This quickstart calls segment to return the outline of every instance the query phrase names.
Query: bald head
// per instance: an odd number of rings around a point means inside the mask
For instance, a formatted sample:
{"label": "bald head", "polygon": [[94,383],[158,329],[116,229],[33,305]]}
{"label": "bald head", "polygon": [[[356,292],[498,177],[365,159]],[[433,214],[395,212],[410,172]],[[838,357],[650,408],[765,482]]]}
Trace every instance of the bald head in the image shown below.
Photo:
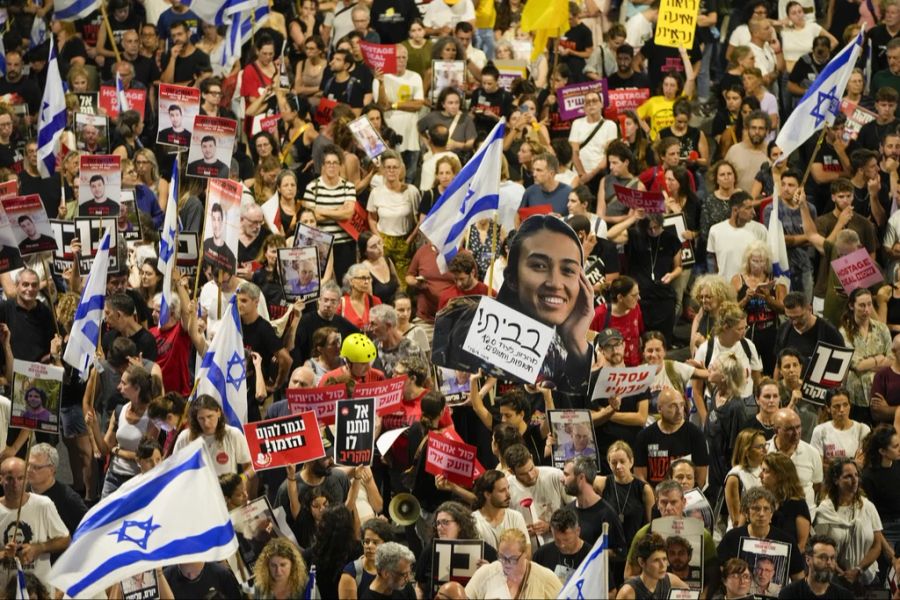
{"label": "bald head", "polygon": [[25,461],[18,457],[9,457],[3,461],[0,465],[0,473],[4,474],[4,475],[12,470],[21,470],[23,473],[25,469]]}
{"label": "bald head", "polygon": [[440,586],[435,597],[438,600],[466,600],[467,597],[465,592],[465,588],[458,582],[454,581],[450,581]]}
{"label": "bald head", "polygon": [[799,416],[795,410],[791,408],[782,408],[776,412],[773,423],[776,428],[787,427],[796,424],[800,425],[800,420]]}
{"label": "bald head", "polygon": [[311,388],[315,386],[315,373],[310,367],[302,366],[295,369],[291,374],[288,385],[289,388]]}
{"label": "bald head", "polygon": [[679,424],[684,420],[685,401],[681,393],[670,387],[666,387],[659,393],[658,400],[658,407],[662,421],[667,425],[672,426]]}

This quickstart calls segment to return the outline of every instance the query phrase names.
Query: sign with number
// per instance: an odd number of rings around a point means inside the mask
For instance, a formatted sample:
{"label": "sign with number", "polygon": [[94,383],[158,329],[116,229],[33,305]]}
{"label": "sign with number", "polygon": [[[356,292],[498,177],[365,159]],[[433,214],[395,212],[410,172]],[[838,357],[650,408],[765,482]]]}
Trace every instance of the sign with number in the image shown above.
{"label": "sign with number", "polygon": [[677,213],[664,216],[664,228],[673,230],[682,244],[681,249],[681,267],[693,266],[695,263],[695,254],[692,240],[684,238],[684,233],[687,229],[685,218],[683,213]]}
{"label": "sign with number", "polygon": [[592,396],[593,400],[614,397],[626,397],[642,393],[648,389],[656,374],[657,367],[653,365],[642,365],[634,367],[604,367],[600,372]]}
{"label": "sign with number", "polygon": [[485,296],[480,299],[475,318],[470,327],[464,343],[463,349],[497,367],[529,383],[535,384],[554,334],[553,329],[489,297]]}
{"label": "sign with number", "polygon": [[484,542],[480,540],[453,540],[435,539],[433,545],[432,568],[432,598],[436,595],[439,587],[443,584],[451,581],[455,581],[465,586],[474,574],[479,562],[483,557],[483,548]]}
{"label": "sign with number", "polygon": [[373,456],[375,412],[375,403],[374,398],[361,398],[357,399],[341,400],[337,402],[334,456],[335,463],[346,466],[371,465]]}
{"label": "sign with number", "polygon": [[819,405],[824,404],[825,396],[828,390],[842,384],[850,367],[850,362],[855,349],[828,344],[820,341],[818,342],[805,372],[801,388],[803,398]]}

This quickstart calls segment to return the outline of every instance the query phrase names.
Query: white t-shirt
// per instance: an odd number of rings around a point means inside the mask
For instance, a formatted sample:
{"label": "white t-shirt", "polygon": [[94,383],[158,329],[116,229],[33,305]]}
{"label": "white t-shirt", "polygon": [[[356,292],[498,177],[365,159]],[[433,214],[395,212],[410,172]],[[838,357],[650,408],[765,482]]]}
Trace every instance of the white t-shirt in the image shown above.
{"label": "white t-shirt", "polygon": [[5,448],[8,440],[8,430],[11,419],[11,403],[10,399],[4,396],[0,395],[0,449]]}
{"label": "white t-shirt", "polygon": [[[811,516],[815,518],[816,501],[813,485],[823,483],[823,468],[821,456],[817,450],[809,444],[801,440],[797,448],[790,457],[796,468],[799,481],[802,485]],[[773,453],[778,452],[774,437],[767,442],[767,453]]]}
{"label": "white t-shirt", "polygon": [[598,122],[589,123],[586,116],[575,120],[572,124],[569,136],[569,143],[580,143],[579,156],[583,166],[587,172],[594,170],[605,157],[605,151],[609,143],[618,137],[618,132],[613,120],[604,120],[597,131],[586,144],[582,144],[598,126]]}
{"label": "white t-shirt", "polygon": [[[465,587],[466,597],[473,600],[490,599],[508,600],[512,599],[502,565],[498,560],[478,569]],[[555,598],[559,593],[563,584],[554,572],[536,563],[532,562],[530,566],[530,572],[522,590],[520,596],[524,598]]]}
{"label": "white t-shirt", "polygon": [[739,341],[729,348],[723,347],[716,335],[699,346],[693,358],[708,367],[706,363],[707,348],[711,340],[714,343],[712,355],[710,359],[710,364],[715,360],[718,355],[727,352],[733,352],[740,363],[744,366],[745,378],[745,383],[740,392],[741,397],[748,398],[753,395],[753,381],[751,375],[751,371],[762,371],[762,364],[755,346],[751,340],[747,339],[745,340],[751,355],[747,356],[744,350],[743,344]]}
{"label": "white t-shirt", "polygon": [[[436,154],[429,154],[423,160],[420,172],[420,185],[418,186],[420,191],[430,190],[434,187],[437,161],[444,156],[455,156],[455,153],[451,151],[443,151]],[[524,194],[524,187],[522,192]]]}
{"label": "white t-shirt", "polygon": [[649,40],[653,38],[654,26],[642,13],[637,13],[626,21],[625,27],[626,29],[626,43],[633,47],[637,51]]}
{"label": "white t-shirt", "polygon": [[810,443],[824,458],[829,460],[840,457],[854,458],[865,437],[870,431],[870,426],[853,420],[850,427],[845,430],[839,430],[835,428],[831,420],[816,426],[813,431]]}
{"label": "white t-shirt", "polygon": [[[203,436],[204,443],[213,460],[217,476],[228,474],[234,474],[238,472],[237,465],[246,464],[252,462],[248,445],[244,436],[240,430],[230,425],[226,425],[225,434],[221,442],[217,441],[214,436]],[[190,431],[186,429],[180,433],[175,443],[174,450],[178,450],[190,444]]]}
{"label": "white t-shirt", "polygon": [[765,226],[756,221],[751,221],[739,228],[733,227],[728,220],[712,225],[709,233],[707,247],[707,252],[715,254],[718,273],[729,284],[733,276],[739,274],[743,267],[743,255],[746,248],[751,242],[757,240],[765,242],[767,238],[767,232]]}
{"label": "white t-shirt", "polygon": [[[804,10],[804,14],[805,18],[808,23],[815,23],[815,4],[814,0],[793,0],[799,3]],[[778,20],[783,20],[787,18],[787,4],[792,1],[792,0],[778,0]],[[782,28],[782,33],[785,31]]]}
{"label": "white t-shirt", "polygon": [[888,221],[884,236],[883,245],[886,248],[891,249],[900,239],[900,209],[892,214]]}
{"label": "white t-shirt", "polygon": [[474,6],[472,0],[461,0],[453,6],[449,6],[442,0],[434,0],[428,4],[424,11],[423,22],[426,27],[430,28],[455,27],[459,22],[466,21],[474,21],[476,17]]}
{"label": "white t-shirt", "polygon": [[[211,340],[218,327],[218,324],[221,319],[219,312],[219,289],[215,281],[209,281],[201,287],[199,304],[207,316],[206,338]],[[270,320],[264,294],[260,294],[258,305],[259,316],[268,321]],[[227,310],[228,304],[235,292],[223,292],[221,296],[221,306],[223,312]]]}
{"label": "white t-shirt", "polygon": [[513,475],[507,475],[511,497],[510,508],[519,511],[522,500],[530,498],[534,501],[531,506],[533,515],[539,520],[549,523],[553,512],[566,504],[570,500],[565,492],[563,484],[563,474],[561,470],[555,467],[545,466],[537,466],[538,476],[536,483],[530,487],[526,487]]}
{"label": "white t-shirt", "polygon": [[504,511],[504,516],[500,524],[496,527],[487,521],[480,510],[473,511],[476,527],[480,538],[497,550],[499,545],[499,536],[504,530],[513,528],[518,529],[522,532],[526,539],[530,538],[524,518],[516,509],[509,508]]}
{"label": "white t-shirt", "polygon": [[774,71],[777,65],[775,52],[773,51],[768,42],[761,47],[750,42],[749,46],[755,58],[755,66],[761,70],[763,77]]}
{"label": "white t-shirt", "polygon": [[804,28],[800,30],[784,27],[781,32],[781,41],[784,59],[789,62],[795,62],[800,59],[803,55],[810,53],[812,50],[814,38],[822,33],[822,27],[814,22],[807,22]]}
{"label": "white t-shirt", "polygon": [[748,25],[740,25],[734,29],[730,38],[729,39],[729,45],[736,47],[739,46],[750,46],[751,37]]}
{"label": "white t-shirt", "polygon": [[403,192],[396,192],[383,186],[373,190],[370,195],[367,207],[368,212],[378,214],[378,230],[383,234],[393,236],[407,236],[414,229],[419,206],[420,196],[418,189],[409,184]]}
{"label": "white t-shirt", "polygon": [[[656,394],[666,387],[670,387],[675,388],[668,375],[666,368],[663,366],[656,375],[650,387],[651,394]],[[685,363],[677,361],[671,361],[672,367],[677,375],[681,378],[685,386],[689,385],[695,371],[695,367]],[[684,389],[677,389],[678,392],[684,394]]]}
{"label": "white t-shirt", "polygon": [[[69,533],[59,514],[52,500],[40,494],[30,493],[28,499],[22,506],[20,524],[17,534],[17,538],[20,543],[42,543],[57,538],[68,537]],[[3,545],[13,541],[11,537],[17,514],[17,509],[8,509],[0,503],[0,529]],[[49,553],[43,553],[37,557],[32,565],[23,565],[26,572],[31,572],[42,581],[46,582],[51,566]],[[11,576],[15,576],[14,569]]]}
{"label": "white t-shirt", "polygon": [[[421,76],[413,71],[408,70],[402,75],[384,74],[384,82],[386,95],[390,103],[414,100],[424,100],[424,89]],[[418,113],[402,110],[386,110],[385,115],[385,120],[388,125],[404,138],[395,150],[401,151],[418,151],[420,147],[417,127]],[[377,100],[379,93],[380,83],[379,79],[373,79],[373,97]]]}

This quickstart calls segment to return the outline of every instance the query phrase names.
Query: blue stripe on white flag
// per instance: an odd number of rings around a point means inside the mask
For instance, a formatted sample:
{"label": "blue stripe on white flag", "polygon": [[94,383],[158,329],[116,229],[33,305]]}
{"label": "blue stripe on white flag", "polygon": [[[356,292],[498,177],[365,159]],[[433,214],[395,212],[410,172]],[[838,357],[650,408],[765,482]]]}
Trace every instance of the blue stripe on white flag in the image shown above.
{"label": "blue stripe on white flag", "polygon": [[94,11],[100,8],[100,0],[54,0],[53,18],[62,21],[71,21],[87,17]]}

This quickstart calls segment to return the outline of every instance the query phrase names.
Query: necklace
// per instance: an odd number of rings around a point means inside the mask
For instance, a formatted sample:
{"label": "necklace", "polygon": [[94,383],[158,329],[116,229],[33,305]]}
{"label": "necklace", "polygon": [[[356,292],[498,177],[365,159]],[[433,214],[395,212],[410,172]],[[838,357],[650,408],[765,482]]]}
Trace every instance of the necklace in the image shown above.
{"label": "necklace", "polygon": [[[655,282],[655,268],[661,243],[660,237],[654,238],[651,237],[651,251],[652,251],[650,264],[651,268],[651,281]],[[656,248],[652,250],[652,242],[655,238],[656,244]]]}
{"label": "necklace", "polygon": [[615,495],[619,521],[624,525],[624,509],[623,504],[626,506],[631,492],[633,487],[631,483],[627,484],[628,490],[623,503],[620,503],[619,498],[618,489],[619,483],[614,480],[613,482],[614,484],[613,489]]}

